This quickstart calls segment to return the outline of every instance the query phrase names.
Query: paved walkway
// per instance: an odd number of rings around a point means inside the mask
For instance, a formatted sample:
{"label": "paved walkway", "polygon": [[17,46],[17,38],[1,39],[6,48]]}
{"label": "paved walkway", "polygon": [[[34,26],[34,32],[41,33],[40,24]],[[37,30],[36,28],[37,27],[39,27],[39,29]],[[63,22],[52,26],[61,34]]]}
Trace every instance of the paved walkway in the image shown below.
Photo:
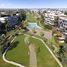
{"label": "paved walkway", "polygon": [[30,67],[37,67],[37,61],[35,49],[33,45],[31,43],[29,46],[30,53],[29,51],[30,57]]}
{"label": "paved walkway", "polygon": [[[18,63],[11,61],[7,60],[5,57],[6,53],[9,48],[10,47],[8,47],[3,54],[3,56],[2,57],[5,62],[16,66],[19,67],[26,67]],[[10,42],[12,43],[15,39],[17,37],[13,37],[15,38]]]}
{"label": "paved walkway", "polygon": [[34,45],[30,44],[29,41],[29,36],[25,35],[26,36],[24,40],[27,45],[29,45],[29,54],[30,58],[29,67],[37,67],[37,62],[36,53]]}

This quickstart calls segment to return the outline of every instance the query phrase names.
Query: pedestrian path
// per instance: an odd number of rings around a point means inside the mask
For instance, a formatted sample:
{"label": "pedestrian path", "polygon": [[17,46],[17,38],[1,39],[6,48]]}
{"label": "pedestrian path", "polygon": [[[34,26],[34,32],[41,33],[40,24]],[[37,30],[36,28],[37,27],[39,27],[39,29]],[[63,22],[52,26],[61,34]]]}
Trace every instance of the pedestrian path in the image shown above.
{"label": "pedestrian path", "polygon": [[29,45],[29,49],[30,53],[29,51],[30,57],[30,67],[37,67],[37,61],[35,49],[33,45],[31,44]]}

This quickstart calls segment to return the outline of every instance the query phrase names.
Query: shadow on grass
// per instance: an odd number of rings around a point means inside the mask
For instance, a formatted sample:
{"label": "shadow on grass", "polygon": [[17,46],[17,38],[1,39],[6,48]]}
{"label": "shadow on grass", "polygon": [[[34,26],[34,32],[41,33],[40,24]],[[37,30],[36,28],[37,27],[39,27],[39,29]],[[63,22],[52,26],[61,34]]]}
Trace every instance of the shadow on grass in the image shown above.
{"label": "shadow on grass", "polygon": [[16,42],[12,43],[8,50],[12,50],[18,46],[19,42],[20,41],[14,41]]}

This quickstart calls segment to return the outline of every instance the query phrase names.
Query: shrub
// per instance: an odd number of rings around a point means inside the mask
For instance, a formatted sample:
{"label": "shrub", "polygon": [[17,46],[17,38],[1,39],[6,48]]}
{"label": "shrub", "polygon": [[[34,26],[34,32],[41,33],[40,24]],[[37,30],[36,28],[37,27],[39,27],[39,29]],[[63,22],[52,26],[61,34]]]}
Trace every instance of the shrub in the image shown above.
{"label": "shrub", "polygon": [[51,30],[52,28],[52,26],[48,25],[44,25],[45,28]]}

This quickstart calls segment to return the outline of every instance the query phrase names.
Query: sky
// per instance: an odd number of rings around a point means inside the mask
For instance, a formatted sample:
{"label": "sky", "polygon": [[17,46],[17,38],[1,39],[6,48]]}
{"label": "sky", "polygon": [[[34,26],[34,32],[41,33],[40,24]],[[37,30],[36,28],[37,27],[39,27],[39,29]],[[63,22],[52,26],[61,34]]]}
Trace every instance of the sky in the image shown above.
{"label": "sky", "polygon": [[67,8],[67,0],[0,0],[0,8]]}

